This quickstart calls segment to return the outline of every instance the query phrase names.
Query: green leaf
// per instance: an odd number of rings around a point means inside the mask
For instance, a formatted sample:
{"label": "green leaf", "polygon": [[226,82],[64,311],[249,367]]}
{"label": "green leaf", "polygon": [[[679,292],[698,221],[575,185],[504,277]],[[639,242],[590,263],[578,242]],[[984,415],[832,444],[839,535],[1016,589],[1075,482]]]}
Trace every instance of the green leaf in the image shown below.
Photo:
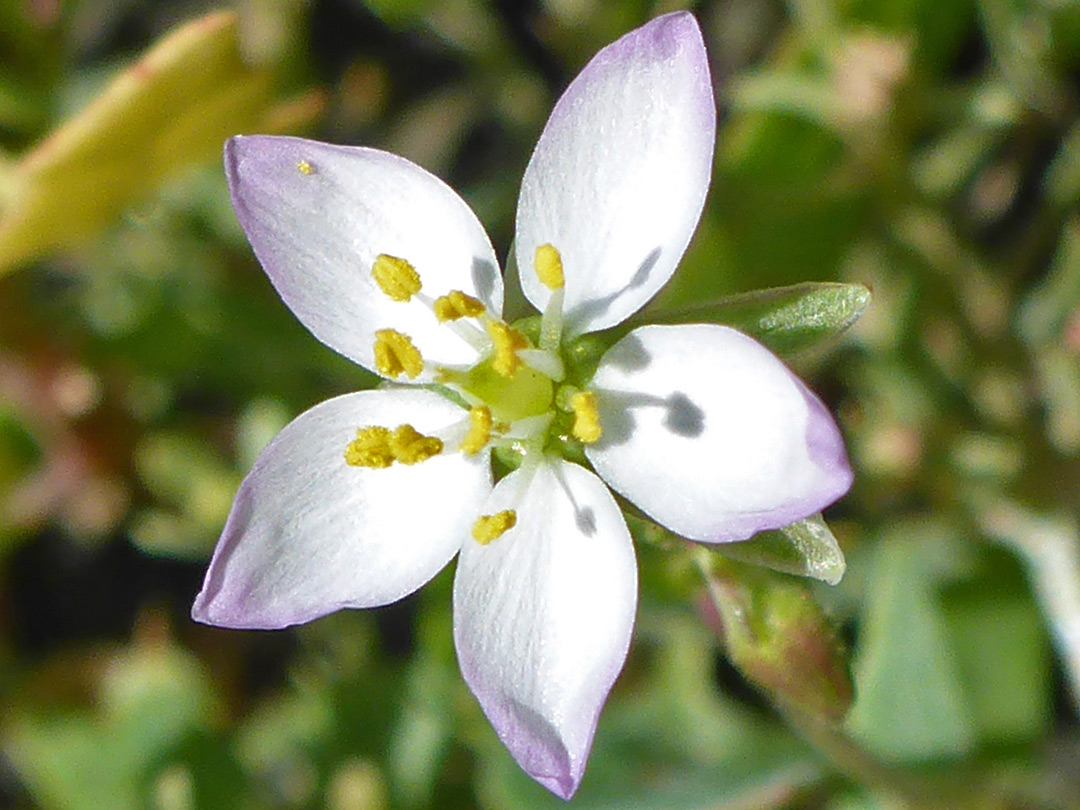
{"label": "green leaf", "polygon": [[835,537],[820,513],[777,530],[762,532],[748,541],[717,545],[712,548],[718,553],[730,558],[784,573],[814,578],[832,585],[838,584],[844,575],[846,564],[843,553]]}
{"label": "green leaf", "polygon": [[1004,597],[997,591],[991,595],[979,594],[949,605],[946,615],[958,666],[978,729],[980,740],[995,743],[1017,743],[1040,737],[1045,732],[1051,713],[1050,688],[1050,666],[1047,639],[1042,629],[1038,612],[1030,600],[1018,597]]}
{"label": "green leaf", "polygon": [[147,806],[141,787],[155,765],[194,731],[206,727],[216,704],[197,660],[181,648],[154,640],[149,640],[107,661],[99,692],[99,713],[56,715],[18,711],[8,726],[4,751],[39,806],[55,810],[133,810]]}
{"label": "green leaf", "polygon": [[433,0],[363,0],[363,4],[375,15],[381,19],[388,25],[394,28],[402,29],[419,23],[433,4]]}
{"label": "green leaf", "polygon": [[854,667],[857,698],[848,720],[849,732],[875,755],[887,762],[925,761],[938,757],[957,757],[971,750],[975,741],[975,727],[965,697],[942,611],[935,592],[941,572],[934,552],[944,545],[947,528],[913,523],[899,528],[877,546],[867,590],[867,605]]}
{"label": "green leaf", "polygon": [[200,437],[179,432],[161,432],[146,435],[138,442],[134,454],[135,469],[140,480],[147,490],[172,509],[144,508],[136,514],[131,527],[131,537],[137,546],[149,554],[184,559],[202,559],[208,554],[229,512],[240,478]]}
{"label": "green leaf", "polygon": [[237,14],[230,12],[212,13],[174,30],[119,76],[88,107],[60,127],[16,165],[4,182],[5,205],[0,211],[0,274],[50,250],[70,245],[96,232],[182,167],[217,158],[226,137],[255,127],[270,102],[270,72],[247,64],[240,51]]}
{"label": "green leaf", "polygon": [[660,324],[715,323],[735,327],[758,340],[778,354],[789,355],[810,349],[842,333],[855,323],[869,305],[871,295],[869,289],[859,284],[809,282],[795,285],[727,296],[713,301],[676,310],[649,313],[642,320]]}
{"label": "green leaf", "polygon": [[1080,300],[1080,219],[1073,218],[1065,224],[1050,270],[1044,279],[1027,297],[1020,308],[1018,325],[1020,334],[1034,348],[1041,349],[1044,344],[1056,341],[1068,319],[1074,314],[1077,300]]}

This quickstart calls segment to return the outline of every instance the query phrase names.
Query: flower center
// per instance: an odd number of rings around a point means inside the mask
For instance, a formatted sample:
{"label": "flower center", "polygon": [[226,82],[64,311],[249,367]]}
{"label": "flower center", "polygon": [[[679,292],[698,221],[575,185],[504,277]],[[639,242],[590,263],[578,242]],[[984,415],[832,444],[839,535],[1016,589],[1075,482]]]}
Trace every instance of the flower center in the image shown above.
{"label": "flower center", "polygon": [[[380,292],[401,306],[420,304],[430,310],[438,322],[477,349],[478,361],[467,367],[429,366],[409,336],[393,328],[377,329],[373,349],[376,369],[386,377],[416,379],[427,369],[437,383],[470,408],[460,421],[428,437],[410,425],[361,427],[345,450],[345,461],[352,466],[381,469],[397,464],[417,464],[444,452],[459,452],[472,456],[489,447],[512,446],[520,456],[539,456],[561,442],[595,443],[603,436],[595,393],[563,383],[565,372],[561,349],[565,287],[562,257],[554,245],[546,244],[537,249],[533,264],[538,279],[553,292],[537,328],[527,329],[535,344],[523,331],[490,314],[481,300],[455,289],[433,299],[424,293],[420,272],[406,259],[385,254],[376,257],[370,273]],[[512,509],[478,518],[472,532],[478,543],[487,544],[514,528],[517,513]]]}

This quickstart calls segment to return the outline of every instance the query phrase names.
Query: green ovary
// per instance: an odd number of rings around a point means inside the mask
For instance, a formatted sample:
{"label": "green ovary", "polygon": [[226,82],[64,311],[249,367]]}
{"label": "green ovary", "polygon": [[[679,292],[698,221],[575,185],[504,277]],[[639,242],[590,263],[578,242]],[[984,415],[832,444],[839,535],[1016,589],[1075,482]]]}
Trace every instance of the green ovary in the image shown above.
{"label": "green ovary", "polygon": [[502,376],[495,371],[489,358],[455,380],[464,390],[481,400],[490,408],[493,417],[498,421],[510,423],[529,417],[542,415],[553,409],[554,386],[549,378],[526,366],[520,366],[510,378]]}

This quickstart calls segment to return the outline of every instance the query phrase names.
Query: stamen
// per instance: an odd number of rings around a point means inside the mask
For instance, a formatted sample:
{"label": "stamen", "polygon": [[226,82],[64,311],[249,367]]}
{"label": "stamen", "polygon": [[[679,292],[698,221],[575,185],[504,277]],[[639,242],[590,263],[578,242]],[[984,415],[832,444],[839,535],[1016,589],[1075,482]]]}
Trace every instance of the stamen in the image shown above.
{"label": "stamen", "polygon": [[517,517],[515,510],[504,510],[492,515],[482,515],[476,521],[472,529],[472,535],[476,542],[482,545],[487,545],[511,529],[516,525]]}
{"label": "stamen", "polygon": [[493,419],[490,409],[486,406],[472,407],[469,412],[470,426],[468,431],[460,446],[460,451],[469,456],[477,455],[490,441],[493,425]]}
{"label": "stamen", "polygon": [[384,294],[397,302],[407,302],[422,289],[419,275],[411,263],[404,259],[386,254],[381,254],[376,257],[371,270],[372,276]]}
{"label": "stamen", "polygon": [[451,292],[436,299],[433,304],[433,311],[440,323],[448,321],[454,321],[466,317],[477,317],[485,313],[485,306],[481,301],[458,290],[452,290]]}
{"label": "stamen", "polygon": [[442,452],[444,445],[439,438],[426,436],[418,432],[410,424],[403,424],[397,428],[390,434],[388,444],[395,460],[403,464],[410,465],[424,461]]}
{"label": "stamen", "polygon": [[537,275],[542,283],[552,291],[563,288],[565,283],[561,257],[558,250],[552,244],[546,243],[536,249],[534,264]]}
{"label": "stamen", "polygon": [[595,392],[585,391],[573,394],[570,400],[570,405],[575,417],[572,429],[573,436],[584,443],[594,443],[602,437],[602,428],[600,423],[597,409]]}
{"label": "stamen", "polygon": [[314,173],[314,168],[311,163],[305,160],[301,160],[296,163],[296,168],[301,174],[310,175]]}
{"label": "stamen", "polygon": [[357,438],[346,446],[344,457],[347,464],[353,466],[380,469],[388,468],[396,458],[390,447],[391,431],[384,427],[370,426],[357,430]]}
{"label": "stamen", "polygon": [[491,320],[486,323],[486,328],[494,344],[495,355],[492,361],[492,367],[496,373],[505,378],[511,378],[522,364],[522,360],[517,355],[517,351],[528,348],[529,344],[524,335],[500,321]]}
{"label": "stamen", "polygon": [[407,335],[392,329],[382,329],[375,332],[374,355],[376,370],[381,374],[395,379],[403,373],[412,380],[423,371],[423,360],[418,350]]}

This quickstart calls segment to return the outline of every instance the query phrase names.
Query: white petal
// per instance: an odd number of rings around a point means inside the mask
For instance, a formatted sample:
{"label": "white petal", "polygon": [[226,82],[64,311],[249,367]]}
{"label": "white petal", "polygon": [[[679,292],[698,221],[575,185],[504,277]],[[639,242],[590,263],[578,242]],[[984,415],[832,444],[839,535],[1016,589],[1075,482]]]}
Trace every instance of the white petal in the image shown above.
{"label": "white petal", "polygon": [[717,542],[746,539],[758,531],[782,526],[816,513],[846,492],[853,480],[840,433],[827,409],[776,356],[747,336],[721,325],[643,326],[619,341],[602,359],[591,386],[596,390],[603,437],[585,450],[588,459],[607,483],[665,526],[690,539]]}
{"label": "white petal", "polygon": [[395,601],[421,587],[450,560],[468,533],[477,508],[491,491],[490,466],[482,455],[470,460],[460,454],[439,455],[417,465],[374,469],[351,467],[344,460],[344,450],[361,426],[412,424],[418,431],[431,433],[461,418],[461,409],[431,392],[414,390],[360,392],[332,399],[309,410],[288,425],[262,453],[241,486],[192,613],[196,620],[225,627],[278,628],[311,620],[341,608],[378,606]]}
{"label": "white petal", "polygon": [[636,605],[637,573],[632,543],[620,511],[602,482],[580,466],[557,460],[542,463],[523,494],[518,491],[528,474],[521,469],[499,482],[484,508],[484,515],[516,508],[517,526],[485,547],[468,538],[463,546],[454,583],[454,635],[463,676],[507,748],[525,771],[555,794],[568,799],[580,783],[601,707],[627,655]]}
{"label": "white petal", "polygon": [[374,331],[389,327],[409,335],[426,359],[439,364],[471,363],[477,353],[447,327],[440,327],[430,310],[416,299],[405,303],[390,300],[371,279],[371,266],[380,253],[407,259],[419,272],[424,293],[434,298],[456,289],[482,299],[493,312],[501,313],[503,286],[496,259],[484,230],[465,202],[439,179],[405,159],[375,149],[337,146],[291,137],[254,136],[232,138],[225,146],[225,166],[235,211],[262,266],[285,303],[319,340],[373,371]]}
{"label": "white petal", "polygon": [[710,177],[715,136],[715,105],[706,54],[697,22],[684,11],[657,18],[600,51],[571,84],[554,109],[525,172],[517,216],[516,249],[524,294],[542,311],[551,295],[532,270],[536,247],[552,243],[562,254],[566,283],[566,327],[569,335],[598,330],[617,324],[641,307],[672,275],[700,218]]}

